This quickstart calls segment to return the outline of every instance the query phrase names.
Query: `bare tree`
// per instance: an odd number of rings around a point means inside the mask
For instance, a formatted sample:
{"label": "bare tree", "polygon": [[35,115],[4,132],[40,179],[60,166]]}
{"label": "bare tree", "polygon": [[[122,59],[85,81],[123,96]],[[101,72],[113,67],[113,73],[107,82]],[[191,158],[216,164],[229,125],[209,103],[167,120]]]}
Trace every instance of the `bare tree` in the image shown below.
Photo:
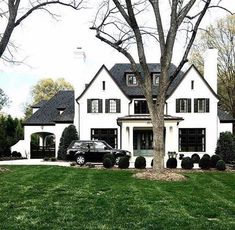
{"label": "bare tree", "polygon": [[218,60],[218,93],[220,100],[220,106],[225,110],[229,112],[235,117],[235,26],[235,15],[232,15],[217,21],[215,24],[209,26],[199,34],[200,36],[196,41],[193,47],[190,57],[190,62],[195,62],[198,69],[202,70],[203,64],[203,54],[207,47],[212,47],[217,49],[219,57]]}
{"label": "bare tree", "polygon": [[[164,167],[164,108],[167,90],[172,81],[177,75],[188,60],[187,58],[200,24],[209,8],[220,7],[220,1],[216,1],[216,4],[212,4],[213,0],[172,0],[166,1],[156,0],[105,0],[98,11],[92,27],[90,28],[96,31],[96,37],[123,54],[130,61],[132,70],[136,76],[147,102],[153,127],[153,148],[154,156],[153,167],[156,172],[162,172]],[[151,74],[146,59],[145,40],[145,36],[152,37],[157,40],[156,45],[160,47],[160,59],[161,71],[159,81],[158,95],[155,101],[153,97]],[[186,31],[186,41],[181,61],[173,73],[169,77],[169,73],[176,40],[179,35],[179,31]],[[132,44],[136,45],[138,55],[138,59],[144,76],[141,76],[138,67],[137,62],[131,52],[130,48]],[[147,22],[142,20],[152,13],[153,13],[152,19],[154,20],[154,25],[147,26]],[[169,2],[168,13],[165,8],[162,13],[162,6],[167,2]],[[168,19],[166,23],[163,20]],[[141,13],[144,17],[140,17]]]}
{"label": "bare tree", "polygon": [[[82,7],[83,0],[30,0],[26,1],[18,0],[2,0],[0,3],[0,17],[2,32],[0,32],[0,57],[8,61],[12,59],[13,56],[11,47],[14,48],[14,44],[9,41],[15,28],[19,25],[34,12],[39,10],[43,10],[47,12],[53,16],[54,15],[50,10],[50,6],[54,5],[58,5],[71,8],[75,10],[80,10]],[[8,51],[8,55],[4,55],[6,51]]]}

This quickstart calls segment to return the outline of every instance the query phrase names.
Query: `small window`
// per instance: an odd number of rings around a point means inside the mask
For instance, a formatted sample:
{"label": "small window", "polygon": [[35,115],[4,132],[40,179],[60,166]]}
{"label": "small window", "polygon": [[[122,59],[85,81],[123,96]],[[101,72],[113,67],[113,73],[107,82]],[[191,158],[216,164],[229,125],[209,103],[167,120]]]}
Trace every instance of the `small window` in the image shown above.
{"label": "small window", "polygon": [[90,113],[102,113],[102,99],[88,99],[87,102],[87,112]]}
{"label": "small window", "polygon": [[137,86],[138,85],[136,77],[133,73],[129,73],[127,74],[126,75],[126,79],[128,87],[129,86]]}
{"label": "small window", "polygon": [[120,107],[120,99],[106,99],[105,102],[105,112],[108,113],[120,113],[121,108]]}
{"label": "small window", "polygon": [[152,74],[153,78],[153,85],[158,86],[159,84],[159,79],[160,73],[154,73]]}
{"label": "small window", "polygon": [[192,79],[191,84],[191,88],[193,91],[194,87],[194,81]]}
{"label": "small window", "polygon": [[186,98],[182,98],[180,99],[176,99],[176,113],[190,113],[191,111],[191,99]]}
{"label": "small window", "polygon": [[210,105],[209,104],[209,99],[207,98],[196,98],[198,99],[194,99],[194,112],[197,113],[209,113],[209,109]]}
{"label": "small window", "polygon": [[105,81],[102,81],[102,89],[105,90]]}

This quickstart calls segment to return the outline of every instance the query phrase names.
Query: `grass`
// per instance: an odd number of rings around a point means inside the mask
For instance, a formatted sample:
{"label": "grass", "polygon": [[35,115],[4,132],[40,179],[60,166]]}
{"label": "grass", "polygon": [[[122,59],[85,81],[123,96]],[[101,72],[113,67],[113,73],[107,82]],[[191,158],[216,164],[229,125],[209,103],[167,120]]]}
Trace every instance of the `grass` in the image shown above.
{"label": "grass", "polygon": [[70,168],[51,166],[7,166],[10,171],[0,173],[0,229],[70,229],[176,229],[235,229],[235,173],[214,172],[202,173],[187,173],[188,180],[181,182],[163,182],[139,180],[131,177],[133,172],[118,170],[103,170]]}

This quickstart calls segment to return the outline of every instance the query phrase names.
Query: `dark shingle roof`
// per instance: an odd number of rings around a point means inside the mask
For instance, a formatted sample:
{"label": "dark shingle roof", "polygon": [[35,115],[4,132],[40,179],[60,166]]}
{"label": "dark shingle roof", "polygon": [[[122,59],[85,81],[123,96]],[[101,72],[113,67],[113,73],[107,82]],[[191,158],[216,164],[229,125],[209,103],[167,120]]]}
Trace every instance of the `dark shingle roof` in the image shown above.
{"label": "dark shingle roof", "polygon": [[41,100],[39,103],[35,104],[32,106],[30,107],[35,108],[39,108],[43,106],[47,101],[48,100]]}
{"label": "dark shingle roof", "polygon": [[[143,94],[140,87],[136,86],[127,86],[126,82],[125,73],[127,73],[132,72],[131,68],[131,64],[127,63],[117,63],[109,71],[111,75],[115,81],[118,85],[128,97],[141,97],[144,95]],[[177,86],[183,76],[183,72],[180,72],[177,77],[171,84],[167,93],[167,95],[170,95],[171,93]],[[149,63],[148,65],[150,73],[155,73],[153,72],[160,73],[161,71],[161,67],[159,63]],[[175,64],[171,64],[169,72],[169,76],[171,76],[171,75],[176,68]],[[157,95],[158,87],[154,86],[153,87],[153,93],[155,97]],[[143,76],[143,72],[140,66],[140,64],[138,64],[138,68],[142,76]]]}
{"label": "dark shingle roof", "polygon": [[229,113],[218,108],[218,116],[221,123],[224,123],[229,122],[227,123],[235,122],[235,120],[230,113]]}
{"label": "dark shingle roof", "polygon": [[[74,91],[59,91],[57,94],[48,101],[41,106],[31,117],[24,122],[24,125],[53,125],[56,123],[61,123],[59,122],[68,123],[73,123],[74,119]],[[60,114],[61,109],[63,112]]]}

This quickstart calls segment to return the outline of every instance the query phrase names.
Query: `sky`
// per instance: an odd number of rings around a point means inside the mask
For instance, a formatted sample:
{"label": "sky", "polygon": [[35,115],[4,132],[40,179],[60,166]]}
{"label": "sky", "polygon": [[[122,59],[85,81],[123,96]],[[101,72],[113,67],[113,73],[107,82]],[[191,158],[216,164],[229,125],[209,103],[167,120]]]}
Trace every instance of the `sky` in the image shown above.
{"label": "sky", "polygon": [[[14,54],[18,61],[24,61],[19,65],[15,65],[4,62],[0,59],[0,86],[9,97],[11,101],[10,106],[4,108],[3,112],[10,114],[14,117],[23,117],[24,108],[24,104],[31,102],[30,90],[40,79],[49,77],[54,79],[62,77],[73,85],[75,89],[75,96],[78,97],[84,88],[85,84],[89,82],[104,63],[110,69],[115,63],[128,62],[126,58],[110,47],[96,38],[94,33],[89,28],[97,10],[98,0],[90,8],[79,11],[75,11],[59,7],[55,7],[51,10],[61,16],[56,20],[44,12],[39,11],[32,15],[27,19],[14,31],[12,39],[18,50]],[[147,56],[149,62],[155,62],[159,61],[159,56],[157,50],[153,50],[149,42],[147,45]],[[223,17],[226,13],[212,13],[207,14],[204,24],[213,22],[216,18]],[[226,6],[231,10],[235,10],[234,0],[224,0],[224,6]],[[177,65],[177,56],[173,60]],[[177,41],[179,46],[181,41]]]}

